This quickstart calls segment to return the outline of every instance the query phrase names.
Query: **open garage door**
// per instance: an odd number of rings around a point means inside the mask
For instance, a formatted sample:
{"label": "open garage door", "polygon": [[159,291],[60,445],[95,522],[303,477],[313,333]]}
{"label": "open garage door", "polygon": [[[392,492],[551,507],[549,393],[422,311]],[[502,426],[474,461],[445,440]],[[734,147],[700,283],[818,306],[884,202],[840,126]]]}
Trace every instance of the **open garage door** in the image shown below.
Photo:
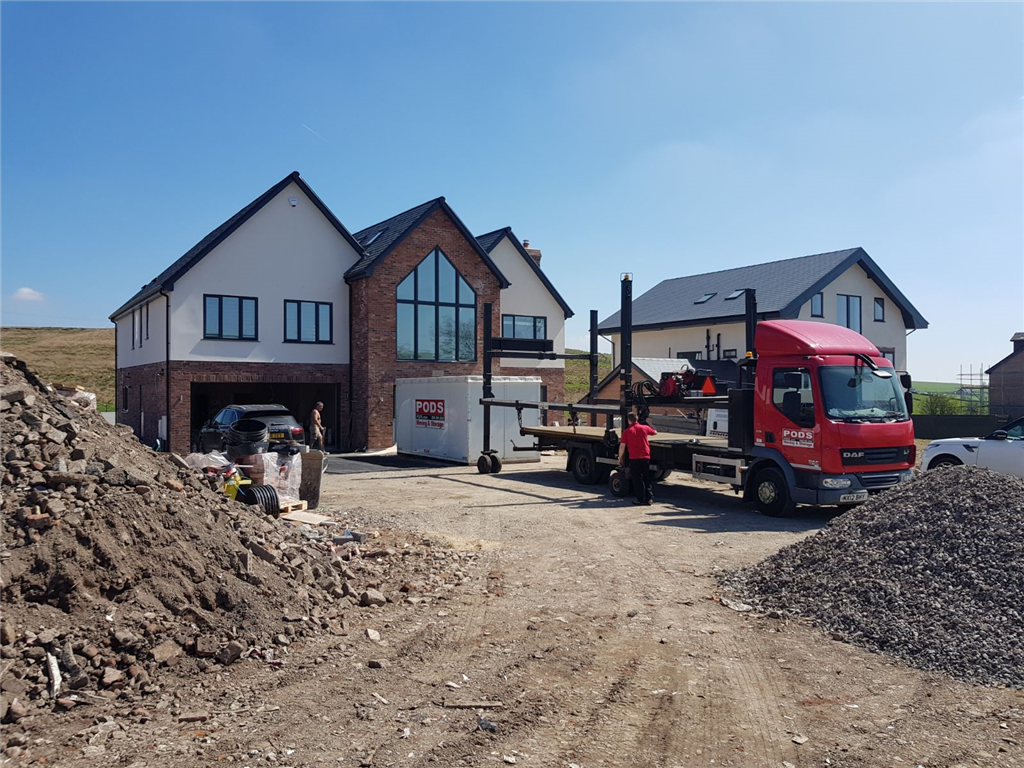
{"label": "open garage door", "polygon": [[343,437],[341,429],[339,386],[335,384],[314,384],[255,382],[236,382],[232,383],[191,383],[191,427],[193,438],[205,422],[227,405],[280,404],[288,408],[309,436],[309,415],[315,403],[321,400],[325,405],[321,416],[325,431],[325,448],[330,451],[338,451]]}

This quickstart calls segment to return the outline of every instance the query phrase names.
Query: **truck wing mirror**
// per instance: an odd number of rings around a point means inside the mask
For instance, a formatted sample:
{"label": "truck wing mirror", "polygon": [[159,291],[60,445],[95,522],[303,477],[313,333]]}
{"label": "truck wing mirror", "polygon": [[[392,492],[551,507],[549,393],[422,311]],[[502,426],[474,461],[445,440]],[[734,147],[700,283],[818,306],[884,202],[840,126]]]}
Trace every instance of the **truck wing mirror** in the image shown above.
{"label": "truck wing mirror", "polygon": [[900,375],[900,382],[902,386],[905,390],[910,390],[912,386],[912,378],[909,373],[905,373]]}
{"label": "truck wing mirror", "polygon": [[800,372],[787,372],[783,374],[783,383],[786,389],[794,390],[798,390],[802,388],[803,380],[803,374]]}
{"label": "truck wing mirror", "polygon": [[913,396],[910,392],[906,392],[904,398],[905,396],[905,402],[908,414],[912,415],[914,413],[913,400]]}

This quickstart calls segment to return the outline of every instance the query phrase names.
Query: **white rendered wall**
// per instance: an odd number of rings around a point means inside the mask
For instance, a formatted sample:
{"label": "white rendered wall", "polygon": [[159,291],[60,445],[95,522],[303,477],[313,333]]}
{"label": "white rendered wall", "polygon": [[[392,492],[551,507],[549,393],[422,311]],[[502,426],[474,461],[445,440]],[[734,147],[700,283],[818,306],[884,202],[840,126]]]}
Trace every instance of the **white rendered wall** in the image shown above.
{"label": "white rendered wall", "polygon": [[[700,351],[703,359],[718,360],[720,356],[715,348],[718,333],[722,333],[721,346],[722,350],[736,349],[737,359],[744,357],[745,351],[745,327],[743,323],[729,323],[715,326],[700,326],[677,328],[653,331],[636,331],[633,335],[632,357],[675,358],[679,352]],[[613,364],[618,364],[621,351],[619,334],[608,336],[613,342]],[[712,350],[709,358],[706,349],[706,331],[710,327]]]}
{"label": "white rendered wall", "polygon": [[[148,338],[146,338],[146,308],[143,304],[119,318],[115,324],[117,351],[116,367],[123,368],[166,361],[166,301],[163,296],[158,295],[149,300],[148,313]],[[135,336],[133,345],[133,311],[135,316]]]}
{"label": "white rendered wall", "polygon": [[[868,275],[859,264],[855,264],[823,289],[823,318],[811,317],[811,301],[806,302],[800,309],[799,319],[835,323],[837,318],[838,294],[861,296],[861,328],[860,333],[880,348],[895,349],[895,367],[899,370],[907,370],[906,343],[906,328],[901,311]],[[875,297],[884,299],[885,311],[884,322],[874,322],[874,301]]]}
{"label": "white rendered wall", "polygon": [[[349,290],[343,275],[357,260],[356,252],[296,184],[292,183],[178,280],[171,294],[171,360],[211,360],[249,362],[287,362],[344,364],[349,362]],[[203,339],[203,294],[258,297],[258,341],[212,340]],[[284,343],[284,300],[333,302],[333,344]],[[291,197],[298,199],[296,208],[288,202]]]}
{"label": "white rendered wall", "polygon": [[[500,310],[502,315],[546,316],[548,338],[553,340],[555,353],[564,353],[565,312],[524,259],[522,255],[506,235],[494,248],[489,255],[510,283],[510,287],[500,291]],[[502,359],[499,364],[503,367],[532,368],[564,368],[565,360],[542,360]],[[495,335],[501,335],[501,326],[495,329]]]}

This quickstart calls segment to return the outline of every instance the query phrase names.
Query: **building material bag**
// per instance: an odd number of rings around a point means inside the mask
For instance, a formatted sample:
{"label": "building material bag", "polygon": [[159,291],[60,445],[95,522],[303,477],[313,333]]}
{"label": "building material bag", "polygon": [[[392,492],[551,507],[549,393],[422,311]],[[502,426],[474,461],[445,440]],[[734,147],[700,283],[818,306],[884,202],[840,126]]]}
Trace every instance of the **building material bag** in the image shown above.
{"label": "building material bag", "polygon": [[272,484],[276,488],[282,504],[297,502],[300,498],[301,464],[300,454],[289,454],[281,452],[277,453],[265,454],[272,457],[277,456],[272,475],[269,466],[265,480],[265,484]]}
{"label": "building material bag", "polygon": [[326,455],[320,451],[309,451],[301,454],[301,480],[299,492],[299,499],[306,501],[309,509],[317,509],[319,505],[322,478],[326,464]]}

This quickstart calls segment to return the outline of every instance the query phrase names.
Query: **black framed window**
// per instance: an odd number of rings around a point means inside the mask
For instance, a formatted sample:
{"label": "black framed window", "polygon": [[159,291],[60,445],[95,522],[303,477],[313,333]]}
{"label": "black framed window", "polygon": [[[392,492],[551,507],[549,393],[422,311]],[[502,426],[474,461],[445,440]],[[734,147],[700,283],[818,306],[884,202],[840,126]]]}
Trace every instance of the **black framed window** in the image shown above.
{"label": "black framed window", "polygon": [[737,359],[737,349],[727,349],[723,351],[723,359]]}
{"label": "black framed window", "polygon": [[885,322],[885,307],[884,298],[874,298],[874,322]]}
{"label": "black framed window", "polygon": [[824,317],[823,310],[823,293],[819,292],[812,296],[811,303],[811,317]]}
{"label": "black framed window", "polygon": [[398,285],[396,291],[396,335],[397,357],[401,360],[472,361],[476,360],[476,294],[440,249],[435,247]]}
{"label": "black framed window", "polygon": [[123,386],[121,396],[121,411],[126,413],[129,409],[129,404],[128,400],[129,396],[129,390],[127,386]]}
{"label": "black framed window", "polygon": [[889,348],[880,348],[880,352],[882,357],[889,360],[892,363],[894,368],[896,367],[896,356],[895,349]]}
{"label": "black framed window", "polygon": [[137,311],[133,310],[131,315],[132,321],[132,349],[135,349],[136,345],[137,326],[136,325],[136,312]]}
{"label": "black framed window", "polygon": [[150,317],[150,302],[145,303],[145,337],[148,341],[149,337]]}
{"label": "black framed window", "polygon": [[204,338],[224,340],[258,340],[258,300],[254,297],[204,294]]}
{"label": "black framed window", "polygon": [[547,339],[546,317],[536,316],[502,315],[502,336],[506,338],[533,339]]}
{"label": "black framed window", "polygon": [[859,333],[862,329],[861,320],[861,296],[837,294],[837,313],[836,324],[849,328]]}
{"label": "black framed window", "polygon": [[284,341],[290,343],[314,343],[329,344],[333,343],[333,304],[329,302],[322,302],[291,300],[284,300]]}
{"label": "black framed window", "polygon": [[676,359],[699,360],[703,359],[703,351],[693,350],[693,351],[676,352]]}

